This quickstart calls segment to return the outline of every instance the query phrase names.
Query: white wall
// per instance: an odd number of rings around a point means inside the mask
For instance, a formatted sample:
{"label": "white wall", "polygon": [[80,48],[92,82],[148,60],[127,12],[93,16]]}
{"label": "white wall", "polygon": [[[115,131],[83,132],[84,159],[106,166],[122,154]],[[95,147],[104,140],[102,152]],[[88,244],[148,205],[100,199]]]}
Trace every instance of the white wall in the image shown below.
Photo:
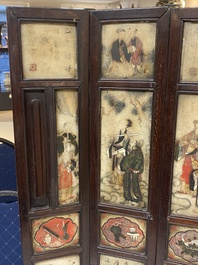
{"label": "white wall", "polygon": [[3,138],[4,138],[12,142],[14,142],[14,137],[13,124],[12,115],[12,111],[0,111],[0,137]]}
{"label": "white wall", "polygon": [[157,2],[159,1],[157,0],[138,0],[137,3],[137,7],[155,7]]}
{"label": "white wall", "polygon": [[184,1],[186,2],[186,7],[197,7],[198,5],[198,0],[188,0]]}

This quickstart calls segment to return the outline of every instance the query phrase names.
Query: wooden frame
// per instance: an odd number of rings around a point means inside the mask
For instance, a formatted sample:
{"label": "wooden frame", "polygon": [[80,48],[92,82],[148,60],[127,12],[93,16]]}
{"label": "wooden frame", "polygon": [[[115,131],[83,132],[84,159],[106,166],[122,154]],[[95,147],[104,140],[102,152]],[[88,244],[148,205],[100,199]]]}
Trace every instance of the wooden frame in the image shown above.
{"label": "wooden frame", "polygon": [[[178,264],[189,262],[198,263],[195,249],[192,256],[188,253],[189,242],[193,242],[191,247],[196,247],[197,229],[196,206],[192,209],[196,212],[189,215],[184,206],[177,204],[175,209],[174,195],[179,193],[175,185],[177,180],[179,188],[182,181],[178,176],[183,164],[176,162],[179,156],[184,158],[190,154],[180,151],[198,141],[195,130],[198,123],[196,117],[197,73],[196,65],[187,64],[188,76],[183,75],[180,64],[186,64],[186,60],[196,60],[196,53],[185,56],[185,33],[189,25],[196,28],[198,21],[196,9],[174,9],[164,8],[96,11],[80,10],[34,9],[13,7],[7,9],[9,30],[9,47],[11,71],[18,184],[24,265],[44,264],[71,261],[80,264],[102,265],[128,262],[129,265]],[[21,39],[21,24],[29,25],[34,23],[38,26],[55,24],[55,29],[59,25],[67,26],[71,24],[76,30],[76,45],[76,74],[51,76],[24,76],[23,46],[25,34]],[[66,160],[67,181],[65,172],[62,177],[57,167]],[[198,161],[195,148],[189,156],[194,162]],[[47,41],[56,42],[57,35],[52,36],[48,34]],[[178,197],[186,202],[192,193]],[[185,112],[192,114],[192,119],[182,118]],[[76,175],[77,190],[72,185],[72,180]],[[37,70],[37,65],[31,63],[31,71]],[[183,149],[181,142],[188,142]],[[188,127],[182,130],[182,122]],[[67,48],[63,47],[63,55]],[[184,104],[186,98],[190,100]]]}

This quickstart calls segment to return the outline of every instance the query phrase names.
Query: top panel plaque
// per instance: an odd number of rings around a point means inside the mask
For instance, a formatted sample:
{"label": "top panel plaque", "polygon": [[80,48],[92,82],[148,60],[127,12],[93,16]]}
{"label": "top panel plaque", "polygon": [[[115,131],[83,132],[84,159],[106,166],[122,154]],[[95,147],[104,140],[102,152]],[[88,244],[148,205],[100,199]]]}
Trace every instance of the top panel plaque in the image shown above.
{"label": "top panel plaque", "polygon": [[156,38],[156,23],[120,23],[118,24],[107,24],[102,26],[102,63],[102,78],[119,79],[153,79],[154,77],[155,44]]}
{"label": "top panel plaque", "polygon": [[23,75],[24,79],[77,79],[77,39],[76,24],[66,23],[61,23],[31,22],[29,23],[21,23],[21,37],[22,53]]}
{"label": "top panel plaque", "polygon": [[184,82],[198,82],[198,31],[198,23],[185,22],[184,27],[183,43],[182,48],[182,56],[181,67],[180,80]]}

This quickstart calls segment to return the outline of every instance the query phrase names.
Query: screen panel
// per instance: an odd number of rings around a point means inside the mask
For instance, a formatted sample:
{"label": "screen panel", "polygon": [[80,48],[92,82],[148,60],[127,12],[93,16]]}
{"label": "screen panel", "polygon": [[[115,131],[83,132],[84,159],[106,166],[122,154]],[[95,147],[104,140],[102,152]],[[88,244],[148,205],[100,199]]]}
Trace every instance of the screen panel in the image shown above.
{"label": "screen panel", "polygon": [[17,155],[17,165],[19,204],[24,265],[41,264],[89,264],[89,206],[89,190],[85,189],[89,186],[88,123],[88,75],[89,69],[88,65],[89,51],[89,12],[85,10],[72,10],[37,8],[27,8],[9,7],[8,12],[9,36],[9,49],[11,64],[13,105]]}
{"label": "screen panel", "polygon": [[91,233],[95,239],[90,246],[91,250],[91,264],[96,265],[100,259],[105,264],[109,263],[138,264],[155,264],[157,224],[158,215],[157,211],[158,191],[157,187],[160,176],[160,161],[163,117],[164,93],[166,79],[161,77],[165,76],[167,63],[163,56],[167,55],[168,48],[166,32],[168,25],[168,15],[166,9],[138,10],[131,10],[107,11],[103,12],[91,11],[91,43],[97,44],[91,47],[91,56],[90,95],[90,135],[92,144],[90,146],[90,161],[91,199],[90,203],[91,211]]}
{"label": "screen panel", "polygon": [[162,172],[161,199],[161,204],[160,211],[162,214],[158,228],[159,230],[158,237],[157,264],[174,264],[197,264],[197,254],[194,250],[198,247],[196,241],[197,213],[198,209],[197,204],[196,168],[197,160],[197,111],[196,107],[198,98],[197,75],[197,15],[197,9],[175,9],[171,11],[171,17],[168,77],[169,76],[167,87],[165,112],[164,123],[165,132],[164,136]]}

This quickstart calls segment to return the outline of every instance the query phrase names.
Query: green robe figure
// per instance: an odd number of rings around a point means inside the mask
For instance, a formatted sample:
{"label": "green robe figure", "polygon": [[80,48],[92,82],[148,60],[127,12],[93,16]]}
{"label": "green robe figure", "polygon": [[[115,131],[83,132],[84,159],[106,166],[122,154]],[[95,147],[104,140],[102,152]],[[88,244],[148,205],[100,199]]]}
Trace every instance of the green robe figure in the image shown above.
{"label": "green robe figure", "polygon": [[126,201],[138,202],[142,201],[142,196],[139,183],[141,173],[144,171],[144,157],[141,148],[142,145],[138,142],[136,142],[136,143],[129,155],[125,156],[122,161],[120,165],[121,170],[124,172],[123,179],[123,181],[124,197]]}

